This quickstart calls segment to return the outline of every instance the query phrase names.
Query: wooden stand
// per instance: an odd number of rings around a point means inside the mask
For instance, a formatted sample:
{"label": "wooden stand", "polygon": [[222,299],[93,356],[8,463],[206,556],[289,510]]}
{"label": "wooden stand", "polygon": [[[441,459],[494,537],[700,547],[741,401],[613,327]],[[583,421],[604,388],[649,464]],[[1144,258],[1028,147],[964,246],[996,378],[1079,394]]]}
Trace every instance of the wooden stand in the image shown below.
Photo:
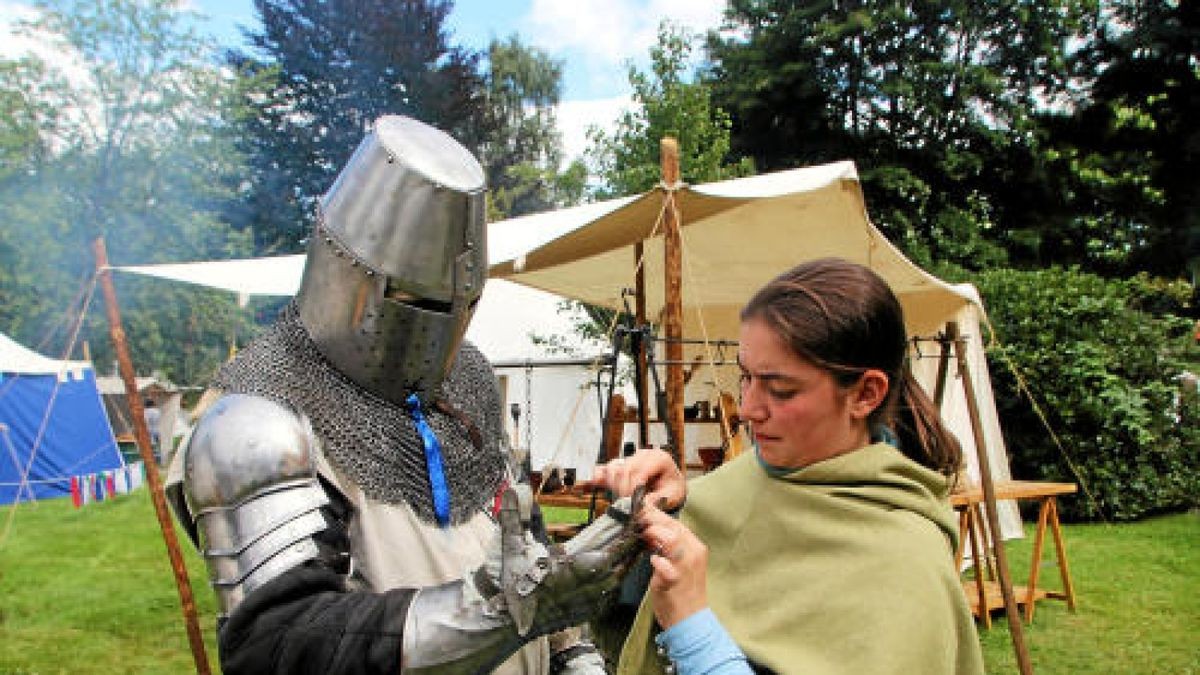
{"label": "wooden stand", "polygon": [[[1035,536],[1027,586],[1013,586],[1013,593],[1018,603],[1022,606],[1025,623],[1031,623],[1037,601],[1046,598],[1065,600],[1071,612],[1076,609],[1076,601],[1058,514],[1056,499],[1058,495],[1075,493],[1078,487],[1074,484],[1030,481],[1005,481],[995,484],[996,499],[1034,499],[1040,501],[1038,522]],[[959,522],[960,542],[956,557],[956,568],[960,568],[965,554],[964,549],[969,539],[974,562],[974,579],[964,583],[964,589],[973,613],[981,619],[985,627],[991,628],[990,610],[1004,608],[1004,600],[997,582],[991,554],[994,545],[979,511],[984,498],[982,490],[976,487],[950,494],[950,503],[960,509]],[[1056,562],[1060,572],[1061,591],[1042,589],[1038,585],[1047,527],[1051,532],[1055,541]]]}

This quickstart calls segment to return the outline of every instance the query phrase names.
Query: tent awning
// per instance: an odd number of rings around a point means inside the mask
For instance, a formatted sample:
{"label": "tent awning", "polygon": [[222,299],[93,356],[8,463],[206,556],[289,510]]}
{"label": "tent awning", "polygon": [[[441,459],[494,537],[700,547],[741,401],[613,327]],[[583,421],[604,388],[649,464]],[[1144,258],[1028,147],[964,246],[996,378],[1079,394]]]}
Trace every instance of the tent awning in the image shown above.
{"label": "tent awning", "polygon": [[[884,278],[903,303],[911,333],[937,330],[946,317],[975,298],[925,272],[906,258],[869,221],[854,163],[840,162],[702,185],[681,187],[673,193],[681,215],[684,268],[682,272],[685,335],[731,339],[736,333],[738,308],[767,280],[805,260],[827,256],[839,256],[870,267]],[[637,264],[645,269],[647,310],[655,318],[663,306],[663,241],[660,222],[665,193],[660,187],[643,194],[495,222],[488,225],[490,275],[587,303],[619,309],[623,289],[632,287]],[[298,290],[303,271],[303,254],[249,259],[158,265],[121,266],[113,269],[225,289],[244,295],[292,295]],[[635,260],[634,245],[643,241],[643,259]]]}
{"label": "tent awning", "polygon": [[287,296],[295,294],[299,286],[304,267],[305,255],[291,255],[242,259],[113,267],[118,270],[221,289],[244,295]]}
{"label": "tent awning", "polygon": [[91,368],[91,363],[84,361],[57,360],[43,355],[21,345],[4,334],[0,334],[0,372],[11,374],[57,375],[61,380],[69,376],[74,379],[81,379],[85,371]]}
{"label": "tent awning", "polygon": [[[673,196],[680,213],[683,246],[682,295],[685,335],[727,338],[736,336],[738,309],[755,291],[778,274],[808,259],[838,256],[870,267],[886,280],[910,313],[910,329],[927,330],[973,299],[914,265],[870,223],[854,164],[847,161],[677,189]],[[561,233],[558,237],[492,264],[492,275],[593,304],[620,309],[622,289],[631,287],[639,263],[645,271],[647,312],[654,318],[663,307],[663,243],[661,218],[667,193],[660,187],[634,198],[602,203],[606,207],[555,211],[553,223],[520,219],[494,223],[488,241],[507,239],[507,235],[538,224]],[[643,243],[642,260],[635,259],[634,246]]]}

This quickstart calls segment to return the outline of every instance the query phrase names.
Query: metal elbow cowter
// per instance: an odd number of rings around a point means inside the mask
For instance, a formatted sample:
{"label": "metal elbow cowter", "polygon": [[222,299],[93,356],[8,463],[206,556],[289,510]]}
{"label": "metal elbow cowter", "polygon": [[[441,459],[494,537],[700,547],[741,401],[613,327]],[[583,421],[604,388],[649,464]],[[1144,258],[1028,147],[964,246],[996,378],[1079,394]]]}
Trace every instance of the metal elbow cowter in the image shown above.
{"label": "metal elbow cowter", "polygon": [[208,566],[210,581],[217,595],[220,614],[227,617],[248,593],[281,574],[320,555],[313,536],[329,527],[321,508],[330,502],[317,477],[314,458],[316,440],[306,419],[277,402],[255,396],[232,394],[221,397],[197,424],[186,449],[184,469],[184,498],[198,538],[196,543]]}

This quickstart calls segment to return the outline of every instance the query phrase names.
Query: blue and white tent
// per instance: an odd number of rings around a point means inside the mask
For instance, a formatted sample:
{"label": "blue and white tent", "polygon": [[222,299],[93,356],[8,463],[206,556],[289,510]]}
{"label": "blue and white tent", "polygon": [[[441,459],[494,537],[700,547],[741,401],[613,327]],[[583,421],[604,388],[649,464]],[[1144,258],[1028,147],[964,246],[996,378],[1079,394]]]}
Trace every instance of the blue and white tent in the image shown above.
{"label": "blue and white tent", "polygon": [[122,469],[125,464],[110,426],[98,391],[93,367],[85,361],[61,361],[42,356],[0,333],[0,505],[71,495],[71,477],[92,475]]}

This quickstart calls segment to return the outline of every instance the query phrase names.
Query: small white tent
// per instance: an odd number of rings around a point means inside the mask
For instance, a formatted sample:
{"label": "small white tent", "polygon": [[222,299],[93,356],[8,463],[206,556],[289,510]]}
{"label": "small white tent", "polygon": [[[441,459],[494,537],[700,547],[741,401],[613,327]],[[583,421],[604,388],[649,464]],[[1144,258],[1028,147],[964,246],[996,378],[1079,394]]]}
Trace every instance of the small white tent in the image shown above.
{"label": "small white tent", "polygon": [[[492,362],[499,379],[505,408],[505,427],[513,446],[529,452],[532,469],[541,470],[549,466],[590,470],[598,455],[602,429],[600,408],[596,394],[596,357],[604,356],[609,346],[584,340],[575,333],[574,324],[581,318],[559,308],[566,298],[503,280],[495,279],[488,282],[466,335]],[[292,255],[265,258],[119,267],[115,269],[227,290],[242,295],[290,296],[298,291],[306,256]],[[515,416],[511,412],[514,403],[518,408]]]}
{"label": "small white tent", "polygon": [[491,361],[499,379],[506,410],[506,426],[515,447],[529,450],[532,469],[541,471],[550,467],[590,469],[598,455],[602,430],[599,392],[609,380],[597,367],[610,348],[606,343],[583,339],[574,331],[575,324],[583,320],[582,312],[561,307],[566,299],[546,292],[497,279],[489,280],[466,335]]}

